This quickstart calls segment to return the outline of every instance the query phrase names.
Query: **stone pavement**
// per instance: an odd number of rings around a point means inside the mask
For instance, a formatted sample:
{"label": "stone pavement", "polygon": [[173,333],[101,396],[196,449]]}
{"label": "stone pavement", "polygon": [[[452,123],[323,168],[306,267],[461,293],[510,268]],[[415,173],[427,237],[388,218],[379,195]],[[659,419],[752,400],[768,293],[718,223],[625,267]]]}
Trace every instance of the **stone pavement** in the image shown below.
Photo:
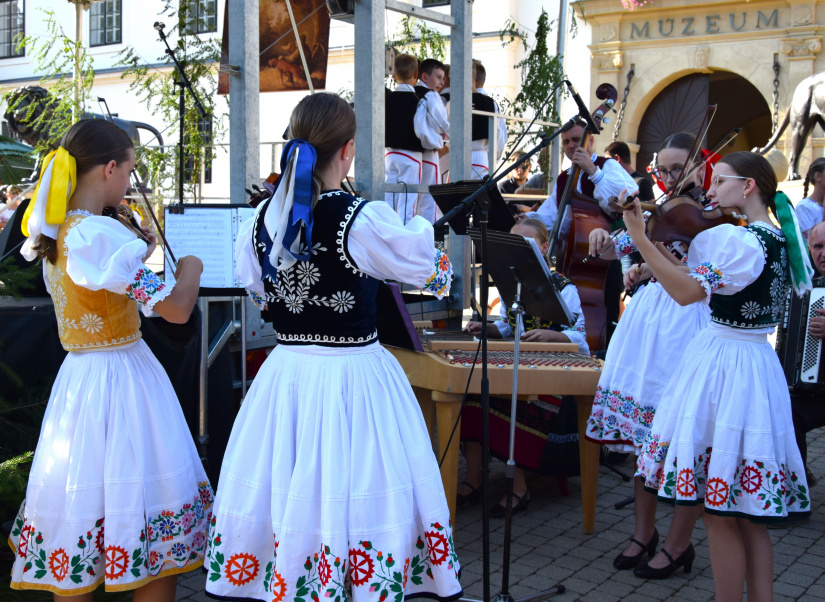
{"label": "stone pavement", "polygon": [[[570,497],[560,496],[554,479],[534,478],[529,480],[532,499],[528,510],[513,519],[509,593],[518,600],[563,582],[566,593],[548,597],[547,601],[626,601],[641,602],[664,601],[705,601],[713,599],[713,582],[705,531],[700,518],[692,539],[697,552],[692,572],[686,576],[681,569],[668,579],[660,581],[643,581],[628,571],[616,571],[611,564],[624,547],[633,530],[633,505],[617,511],[614,504],[632,495],[632,483],[625,482],[603,466],[600,471],[595,534],[585,536],[582,531],[579,478],[570,478]],[[812,518],[808,524],[788,529],[770,530],[774,546],[775,582],[775,601],[825,601],[825,512],[825,428],[809,433],[809,467],[821,483],[813,488]],[[482,574],[481,507],[476,505],[458,512],[454,535],[462,570],[462,583],[467,597],[480,599],[482,594]],[[503,531],[503,520],[493,520],[491,524],[491,593],[494,597],[500,590]],[[177,599],[197,602],[209,600],[203,592],[205,579],[201,571],[180,577]],[[491,466],[492,500],[498,500],[504,490],[503,463],[496,461]],[[661,503],[657,517],[658,529],[663,536],[669,525],[671,508]],[[632,475],[632,459],[621,470]]]}

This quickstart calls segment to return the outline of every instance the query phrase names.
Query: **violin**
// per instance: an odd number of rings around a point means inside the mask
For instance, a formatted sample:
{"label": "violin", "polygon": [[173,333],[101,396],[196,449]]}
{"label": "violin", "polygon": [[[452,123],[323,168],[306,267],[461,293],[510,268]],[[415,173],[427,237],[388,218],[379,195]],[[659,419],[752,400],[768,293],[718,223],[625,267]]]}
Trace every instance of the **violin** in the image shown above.
{"label": "violin", "polygon": [[271,198],[275,185],[281,174],[272,171],[269,176],[263,181],[263,188],[253,184],[252,187],[253,190],[245,189],[250,196],[247,202],[251,207],[255,208],[263,201]]}
{"label": "violin", "polygon": [[[651,214],[647,221],[647,234],[651,240],[664,243],[680,242],[688,247],[695,236],[705,230],[723,224],[740,225],[744,217],[732,208],[713,207],[707,206],[704,197],[704,190],[699,186],[693,185],[680,194],[667,199],[660,203],[640,203],[642,210]],[[618,204],[618,197],[610,197],[609,204],[615,211],[622,212],[633,207],[633,198],[626,199],[625,204]]]}
{"label": "violin", "polygon": [[139,238],[151,246],[153,243],[146,235],[134,216],[134,212],[132,208],[125,204],[121,204],[116,207],[105,207],[103,210],[103,215],[114,219],[125,226]]}

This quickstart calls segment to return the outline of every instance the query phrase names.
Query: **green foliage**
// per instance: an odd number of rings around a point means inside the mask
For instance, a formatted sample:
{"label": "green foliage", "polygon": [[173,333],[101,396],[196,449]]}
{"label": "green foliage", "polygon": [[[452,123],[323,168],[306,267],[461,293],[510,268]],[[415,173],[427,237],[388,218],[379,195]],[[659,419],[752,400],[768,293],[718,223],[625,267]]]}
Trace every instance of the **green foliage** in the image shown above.
{"label": "green foliage", "polygon": [[9,459],[0,463],[0,505],[11,507],[19,505],[25,495],[29,469],[29,465],[33,457],[33,452],[29,451]]}
{"label": "green foliage", "polygon": [[22,268],[10,258],[0,262],[0,297],[11,297],[15,299],[21,299],[22,291],[32,286],[35,282],[35,278],[40,277],[41,273],[41,265],[39,261],[31,267]]}
{"label": "green foliage", "polygon": [[6,136],[0,135],[0,185],[18,184],[22,179],[30,174],[33,168],[35,160],[35,156],[31,149],[25,150],[27,147]]}
{"label": "green foliage", "polygon": [[[187,93],[185,97],[184,141],[186,161],[193,160],[192,180],[184,183],[185,192],[197,196],[199,189],[199,176],[203,167],[211,162],[215,155],[214,140],[222,139],[226,131],[225,121],[216,111],[218,99],[216,95],[221,44],[220,37],[209,34],[193,34],[179,35],[191,8],[198,0],[164,0],[160,16],[176,25],[166,30],[166,35],[194,90],[206,111],[212,118],[211,132],[205,130],[191,94]],[[130,81],[129,92],[137,96],[164,123],[169,124],[168,139],[179,140],[179,86],[174,85],[178,75],[171,58],[165,52],[155,60],[167,66],[161,70],[152,66],[130,46],[120,52],[118,65],[126,68],[121,77]],[[161,147],[143,146],[136,151],[142,165],[147,166],[152,187],[163,196],[170,196],[177,189],[178,165],[178,150],[176,144]],[[166,49],[159,40],[159,49]]]}
{"label": "green foliage", "polygon": [[[26,50],[26,54],[32,58],[35,65],[35,72],[43,74],[40,81],[41,85],[49,90],[50,96],[47,103],[37,103],[23,107],[24,97],[13,99],[7,93],[4,98],[8,104],[7,111],[19,110],[23,114],[28,126],[41,134],[35,148],[38,153],[43,154],[56,147],[60,137],[84,112],[90,99],[94,78],[93,60],[84,47],[66,33],[51,10],[39,9],[43,14],[43,21],[46,26],[46,36],[25,36],[18,45]],[[76,66],[80,77],[76,81],[73,75]]]}
{"label": "green foliage", "polygon": [[[562,57],[550,54],[547,39],[555,22],[551,20],[543,9],[537,24],[534,44],[529,44],[529,34],[519,28],[517,23],[509,19],[500,33],[503,47],[520,39],[528,55],[513,67],[521,70],[521,88],[515,100],[503,99],[501,103],[503,112],[526,118],[536,117],[540,121],[557,121],[559,117],[555,99],[549,95],[563,78],[563,70]],[[511,122],[508,126],[510,130],[510,145],[514,144],[526,129],[529,123]],[[525,137],[527,144],[537,144],[540,133],[549,132],[552,128],[545,126],[535,127]],[[546,154],[539,159],[539,164],[548,182],[549,163]],[[535,114],[549,96],[550,99],[540,112]]]}
{"label": "green foliage", "polygon": [[407,16],[400,21],[400,31],[395,33],[395,37],[389,40],[388,44],[393,47],[399,52],[403,52],[414,55],[420,60],[431,58],[444,62],[446,58],[446,39],[440,32],[428,26],[425,21]]}

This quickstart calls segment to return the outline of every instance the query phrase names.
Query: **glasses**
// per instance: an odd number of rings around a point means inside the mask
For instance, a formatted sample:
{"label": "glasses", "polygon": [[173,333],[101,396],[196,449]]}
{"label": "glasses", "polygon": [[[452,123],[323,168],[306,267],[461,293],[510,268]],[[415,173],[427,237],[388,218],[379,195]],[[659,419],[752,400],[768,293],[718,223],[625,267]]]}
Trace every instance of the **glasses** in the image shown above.
{"label": "glasses", "polygon": [[737,179],[746,179],[744,180],[750,179],[749,177],[741,176],[727,175],[721,174],[712,177],[711,182],[711,186],[718,186],[720,178]]}
{"label": "glasses", "polygon": [[669,178],[678,179],[684,170],[683,166],[673,167],[672,171],[664,168],[657,168],[654,173],[661,179],[665,180]]}

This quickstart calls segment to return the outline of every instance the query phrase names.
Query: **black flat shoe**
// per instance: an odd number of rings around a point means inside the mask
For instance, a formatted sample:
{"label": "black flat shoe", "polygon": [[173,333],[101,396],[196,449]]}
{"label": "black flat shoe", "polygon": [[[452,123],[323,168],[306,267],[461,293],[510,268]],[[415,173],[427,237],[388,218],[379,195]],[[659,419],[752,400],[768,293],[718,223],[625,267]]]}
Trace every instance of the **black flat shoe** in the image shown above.
{"label": "black flat shoe", "polygon": [[634,575],[646,579],[664,579],[668,577],[677,570],[680,566],[684,566],[684,573],[689,573],[692,568],[692,564],[695,558],[695,551],[691,543],[688,547],[675,561],[663,547],[662,551],[670,562],[667,566],[660,568],[651,568],[648,563],[634,569]]}
{"label": "black flat shoe", "polygon": [[482,487],[475,487],[467,481],[463,481],[462,485],[466,485],[472,490],[466,494],[456,494],[456,506],[460,507],[466,504],[474,504],[478,502],[482,493]]}
{"label": "black flat shoe", "polygon": [[641,552],[633,556],[627,556],[621,553],[614,559],[613,566],[620,570],[628,570],[636,567],[639,563],[646,552],[651,559],[655,554],[659,539],[658,531],[654,528],[654,533],[649,542],[644,544],[633,538],[630,539],[631,542],[636,544],[642,548]]}
{"label": "black flat shoe", "polygon": [[[513,498],[518,501],[512,508],[512,514],[513,516],[527,509],[530,499],[529,491],[526,491],[521,497],[513,492]],[[506,507],[500,504],[497,504],[491,508],[489,514],[490,518],[504,518],[506,513]]]}

